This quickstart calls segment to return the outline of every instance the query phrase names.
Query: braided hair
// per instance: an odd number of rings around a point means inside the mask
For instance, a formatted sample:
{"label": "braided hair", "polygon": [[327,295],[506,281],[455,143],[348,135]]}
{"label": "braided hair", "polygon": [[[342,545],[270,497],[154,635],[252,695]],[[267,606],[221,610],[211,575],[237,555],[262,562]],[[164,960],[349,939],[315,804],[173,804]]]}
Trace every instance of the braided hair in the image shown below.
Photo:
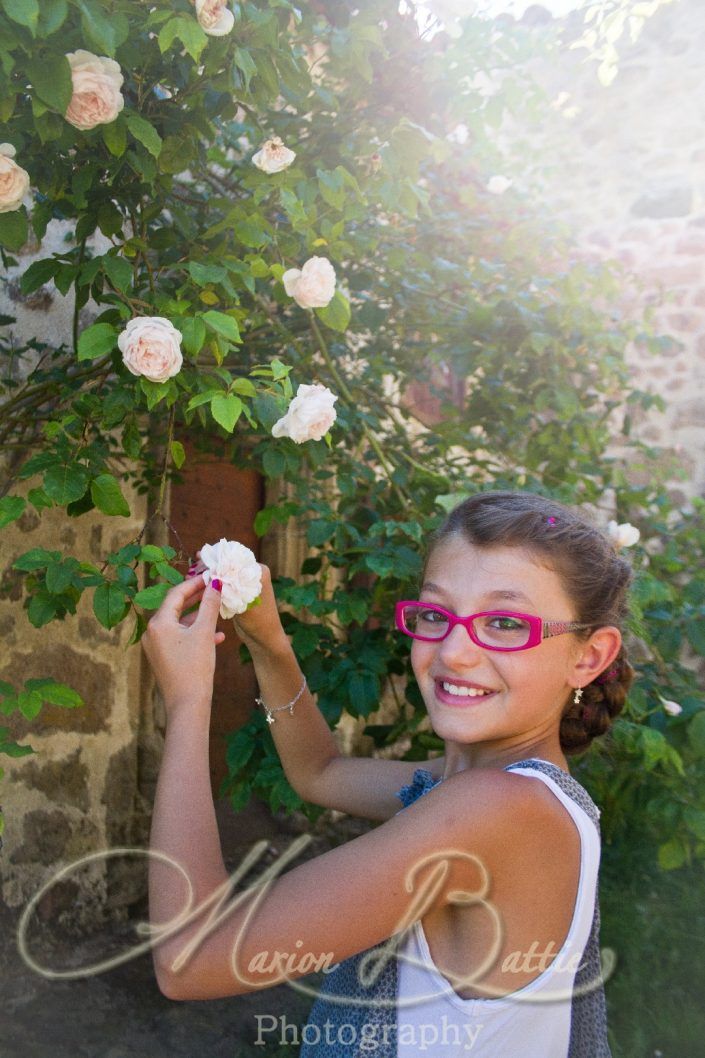
{"label": "braided hair", "polygon": [[[611,625],[622,631],[628,612],[628,589],[634,574],[630,563],[618,553],[609,537],[582,514],[557,501],[529,492],[489,491],[478,493],[458,504],[431,537],[425,565],[436,547],[450,537],[459,535],[476,547],[517,546],[534,555],[555,571],[575,608],[574,621],[590,626],[571,634],[586,641],[600,627]],[[584,687],[580,704],[574,704],[572,692],[563,708],[559,732],[561,749],[567,755],[575,755],[588,749],[593,739],[605,733],[624,706],[635,672],[628,660],[623,641],[619,653],[604,672]]]}

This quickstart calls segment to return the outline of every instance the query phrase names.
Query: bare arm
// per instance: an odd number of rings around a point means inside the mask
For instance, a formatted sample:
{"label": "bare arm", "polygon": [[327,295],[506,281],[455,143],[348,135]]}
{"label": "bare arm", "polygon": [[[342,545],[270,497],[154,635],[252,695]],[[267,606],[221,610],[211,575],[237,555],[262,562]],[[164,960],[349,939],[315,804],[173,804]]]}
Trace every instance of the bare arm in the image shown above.
{"label": "bare arm", "polygon": [[[269,728],[286,776],[291,786],[303,800],[364,818],[379,821],[388,819],[401,809],[402,804],[396,794],[401,786],[411,782],[416,768],[427,767],[436,778],[443,774],[444,757],[427,761],[390,761],[382,759],[345,756],[339,752],[334,736],[309,690],[305,690],[293,708],[293,714],[284,709],[276,712]],[[235,628],[252,655],[261,698],[269,708],[275,709],[291,701],[301,688],[303,677],[289,640],[281,624],[272,588],[270,570],[262,564],[263,584],[261,605],[234,619]]]}

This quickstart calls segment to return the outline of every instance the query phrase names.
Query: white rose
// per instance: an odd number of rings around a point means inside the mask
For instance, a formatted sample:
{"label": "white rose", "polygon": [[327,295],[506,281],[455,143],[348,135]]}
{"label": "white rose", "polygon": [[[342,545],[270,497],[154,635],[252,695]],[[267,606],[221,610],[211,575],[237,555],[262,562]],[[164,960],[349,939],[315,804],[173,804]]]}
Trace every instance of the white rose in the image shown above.
{"label": "white rose", "polygon": [[682,706],[678,703],[674,701],[664,699],[660,696],[659,696],[665,711],[671,715],[676,716],[682,713]]}
{"label": "white rose", "polygon": [[129,321],[125,328],[118,337],[117,344],[123,356],[123,361],[130,372],[136,375],[141,375],[154,382],[160,383],[177,374],[182,367],[183,359],[180,347],[181,334],[167,319],[160,317],[136,317]]}
{"label": "white rose", "polygon": [[640,531],[635,527],[629,523],[622,523],[618,525],[616,521],[613,520],[608,523],[607,531],[616,549],[631,546],[640,540]]}
{"label": "white rose", "polygon": [[201,27],[207,35],[216,36],[224,36],[232,31],[234,24],[234,14],[227,6],[224,0],[196,0],[195,6],[197,19]]}
{"label": "white rose", "polygon": [[16,150],[13,145],[3,142],[0,146],[0,213],[9,212],[19,209],[30,185],[30,180],[28,172],[14,162]]}
{"label": "white rose", "polygon": [[206,585],[214,578],[221,579],[222,585],[220,615],[225,619],[244,613],[249,605],[262,593],[262,572],[255,555],[250,549],[238,542],[222,538],[216,545],[205,544],[200,551],[201,562],[206,566],[203,576]]}
{"label": "white rose", "polygon": [[89,130],[100,124],[108,124],[113,122],[124,106],[124,100],[120,90],[124,79],[118,63],[110,58],[97,56],[87,51],[80,49],[66,55],[70,65],[73,85],[73,94],[65,115],[66,120],[80,130]]}
{"label": "white rose", "polygon": [[287,436],[298,444],[311,440],[320,440],[334,423],[337,417],[333,404],[338,398],[326,387],[320,384],[309,385],[301,384],[287,411],[286,415],[277,421],[272,428],[272,435],[276,437]]}
{"label": "white rose", "polygon": [[252,158],[253,164],[261,170],[268,174],[277,173],[288,167],[295,159],[296,153],[287,148],[279,137],[275,137],[266,141],[261,148]]}
{"label": "white rose", "polygon": [[304,264],[302,269],[289,269],[283,274],[282,279],[286,293],[293,298],[303,308],[326,307],[335,294],[336,274],[332,264],[325,258],[313,256]]}
{"label": "white rose", "polygon": [[488,192],[498,195],[504,194],[512,185],[513,181],[501,175],[496,175],[491,177],[486,186]]}

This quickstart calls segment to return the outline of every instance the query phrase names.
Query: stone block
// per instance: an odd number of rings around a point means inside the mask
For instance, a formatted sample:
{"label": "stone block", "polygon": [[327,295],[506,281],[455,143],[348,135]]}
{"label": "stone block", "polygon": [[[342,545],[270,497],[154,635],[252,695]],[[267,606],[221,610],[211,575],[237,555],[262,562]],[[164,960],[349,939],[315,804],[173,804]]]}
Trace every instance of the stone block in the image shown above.
{"label": "stone block", "polygon": [[685,254],[697,256],[705,255],[705,233],[695,232],[686,232],[676,243],[675,252],[679,254]]}
{"label": "stone block", "polygon": [[692,189],[688,186],[683,185],[669,188],[655,189],[644,192],[632,205],[630,211],[634,216],[652,218],[686,217],[691,213],[693,206],[693,196]]}
{"label": "stone block", "polygon": [[50,677],[73,688],[81,695],[85,704],[77,708],[64,708],[46,703],[38,716],[30,722],[18,713],[12,714],[6,721],[13,739],[21,740],[32,734],[46,734],[56,731],[68,731],[90,734],[106,730],[114,701],[114,679],[112,666],[95,661],[89,654],[77,651],[66,644],[48,643],[40,654],[16,652],[11,656],[0,677],[16,687],[21,687],[27,678]]}
{"label": "stone block", "polygon": [[53,760],[41,765],[31,758],[24,760],[21,768],[14,773],[14,781],[19,781],[33,789],[43,792],[54,802],[74,807],[87,812],[90,806],[90,799],[88,781],[89,777],[86,765],[81,762],[81,750],[77,748],[74,753],[61,760]]}
{"label": "stone block", "polygon": [[681,312],[677,313],[672,313],[667,316],[667,320],[668,326],[682,333],[694,333],[702,330],[703,324],[703,319],[702,314],[694,312]]}

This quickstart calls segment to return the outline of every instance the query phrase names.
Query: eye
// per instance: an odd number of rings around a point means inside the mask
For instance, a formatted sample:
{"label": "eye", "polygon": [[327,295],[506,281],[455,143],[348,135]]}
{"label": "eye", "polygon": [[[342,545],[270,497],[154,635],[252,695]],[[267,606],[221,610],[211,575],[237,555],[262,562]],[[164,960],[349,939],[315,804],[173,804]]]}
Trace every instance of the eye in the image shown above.
{"label": "eye", "polygon": [[447,616],[435,608],[427,608],[419,610],[419,620],[434,624],[443,623],[447,621]]}
{"label": "eye", "polygon": [[507,616],[498,616],[491,619],[490,624],[502,630],[513,631],[524,627],[526,622]]}

